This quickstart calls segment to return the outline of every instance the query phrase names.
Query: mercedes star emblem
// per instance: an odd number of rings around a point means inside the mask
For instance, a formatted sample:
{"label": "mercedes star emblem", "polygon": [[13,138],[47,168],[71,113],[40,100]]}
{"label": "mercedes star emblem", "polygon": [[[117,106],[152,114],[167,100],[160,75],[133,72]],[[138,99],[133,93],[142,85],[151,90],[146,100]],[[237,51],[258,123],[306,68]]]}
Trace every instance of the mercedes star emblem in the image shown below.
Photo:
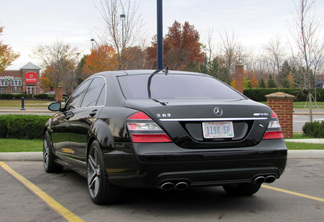
{"label": "mercedes star emblem", "polygon": [[223,114],[223,110],[221,108],[217,107],[215,107],[214,110],[215,115],[218,116],[222,116]]}

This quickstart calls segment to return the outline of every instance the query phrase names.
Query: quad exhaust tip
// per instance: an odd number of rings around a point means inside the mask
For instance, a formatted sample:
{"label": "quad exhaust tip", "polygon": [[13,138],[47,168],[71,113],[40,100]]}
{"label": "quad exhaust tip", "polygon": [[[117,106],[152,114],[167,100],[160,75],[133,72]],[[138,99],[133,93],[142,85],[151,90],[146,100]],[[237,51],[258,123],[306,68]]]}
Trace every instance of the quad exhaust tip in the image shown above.
{"label": "quad exhaust tip", "polygon": [[276,179],[277,178],[273,175],[268,175],[270,176],[259,176],[257,177],[252,181],[256,184],[261,184],[265,182],[266,183],[273,183]]}
{"label": "quad exhaust tip", "polygon": [[276,177],[272,175],[268,176],[267,176],[265,180],[266,183],[273,183],[276,179]]}
{"label": "quad exhaust tip", "polygon": [[163,183],[160,187],[162,190],[169,191],[173,189],[174,189],[175,186],[174,185],[172,182],[167,182]]}
{"label": "quad exhaust tip", "polygon": [[183,181],[175,183],[171,182],[165,182],[160,185],[160,189],[167,191],[169,191],[173,189],[181,191],[186,189],[190,186],[189,185],[187,182]]}

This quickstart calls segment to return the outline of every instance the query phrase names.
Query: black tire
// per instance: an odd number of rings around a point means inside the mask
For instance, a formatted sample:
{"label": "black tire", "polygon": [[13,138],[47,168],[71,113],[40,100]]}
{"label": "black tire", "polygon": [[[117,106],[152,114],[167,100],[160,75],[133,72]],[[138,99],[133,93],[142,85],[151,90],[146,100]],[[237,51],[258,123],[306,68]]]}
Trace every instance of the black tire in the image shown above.
{"label": "black tire", "polygon": [[224,185],[223,188],[227,194],[235,196],[250,196],[256,193],[260,189],[261,185],[262,184],[247,183],[244,183],[240,184],[236,184]]}
{"label": "black tire", "polygon": [[116,203],[121,201],[122,193],[120,188],[110,183],[109,182],[100,148],[100,144],[96,141],[95,141],[90,145],[87,163],[88,167],[87,174],[87,180],[89,193],[91,198],[94,203],[99,205],[110,204]]}
{"label": "black tire", "polygon": [[63,169],[63,167],[55,162],[54,157],[52,143],[48,132],[46,131],[44,135],[43,144],[43,164],[45,172],[50,173],[54,173],[61,172]]}

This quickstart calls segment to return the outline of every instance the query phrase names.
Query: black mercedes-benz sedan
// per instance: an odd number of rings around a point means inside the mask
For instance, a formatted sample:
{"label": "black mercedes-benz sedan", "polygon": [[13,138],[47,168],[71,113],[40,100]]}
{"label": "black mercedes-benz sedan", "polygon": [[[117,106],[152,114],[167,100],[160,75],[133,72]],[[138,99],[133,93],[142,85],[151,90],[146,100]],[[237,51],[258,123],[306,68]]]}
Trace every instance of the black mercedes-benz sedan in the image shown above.
{"label": "black mercedes-benz sedan", "polygon": [[45,172],[59,172],[65,167],[71,168],[87,178],[88,188],[92,201],[97,204],[104,204],[118,202],[125,188],[157,188],[168,191],[173,189],[180,190],[200,186],[222,186],[229,195],[252,195],[258,191],[263,182],[271,183],[280,177],[286,167],[287,151],[277,116],[269,107],[251,100],[217,79],[208,75],[197,73],[174,71],[134,70],[130,71],[112,71],[95,74],[86,79],[74,92],[62,108],[60,101],[49,105],[49,109],[57,112],[46,124],[44,131],[44,140],[43,159]]}

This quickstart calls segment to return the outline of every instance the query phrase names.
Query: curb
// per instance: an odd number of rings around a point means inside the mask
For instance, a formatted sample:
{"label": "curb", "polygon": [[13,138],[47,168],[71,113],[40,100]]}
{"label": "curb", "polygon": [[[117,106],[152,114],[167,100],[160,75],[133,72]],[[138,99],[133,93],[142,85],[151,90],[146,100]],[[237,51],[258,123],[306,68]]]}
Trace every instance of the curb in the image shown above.
{"label": "curb", "polygon": [[[43,155],[42,157],[42,152],[2,152],[4,153],[0,153],[0,161],[42,161]],[[288,150],[288,159],[324,159],[324,150]]]}
{"label": "curb", "polygon": [[4,153],[0,153],[0,161],[42,161],[43,155],[42,157],[42,152],[2,152]]}

